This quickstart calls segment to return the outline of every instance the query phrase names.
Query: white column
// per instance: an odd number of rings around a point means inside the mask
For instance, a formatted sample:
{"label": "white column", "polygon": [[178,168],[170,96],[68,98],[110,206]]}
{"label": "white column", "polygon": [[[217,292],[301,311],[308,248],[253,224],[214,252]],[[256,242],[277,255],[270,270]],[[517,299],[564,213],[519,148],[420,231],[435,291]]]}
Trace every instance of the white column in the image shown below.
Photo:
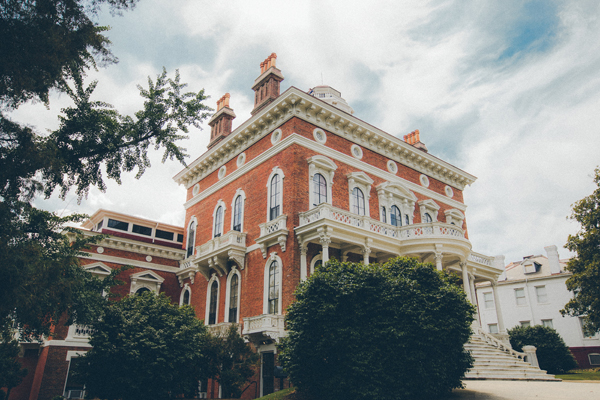
{"label": "white column", "polygon": [[369,263],[369,256],[371,252],[371,250],[369,247],[365,246],[362,251],[363,255],[363,261],[364,265],[368,265]]}
{"label": "white column", "polygon": [[329,237],[323,236],[320,238],[320,242],[322,246],[322,263],[325,264],[329,259],[328,249],[331,241]]}
{"label": "white column", "polygon": [[495,308],[497,316],[498,326],[499,333],[505,333],[505,328],[499,300],[497,290],[497,281],[493,280],[490,280],[491,284],[493,296],[494,298]]}
{"label": "white column", "polygon": [[462,272],[463,284],[463,289],[467,295],[467,299],[473,304],[474,304],[471,296],[470,290],[469,279],[469,275],[467,269],[467,263],[465,262],[461,262],[460,264]]}
{"label": "white column", "polygon": [[442,262],[442,258],[443,256],[442,252],[436,252],[435,255],[435,261],[437,270],[442,271],[443,269]]}
{"label": "white column", "polygon": [[301,277],[301,281],[303,281],[307,279],[307,246],[305,243],[301,243],[299,247],[300,247],[300,252],[301,258],[300,256]]}

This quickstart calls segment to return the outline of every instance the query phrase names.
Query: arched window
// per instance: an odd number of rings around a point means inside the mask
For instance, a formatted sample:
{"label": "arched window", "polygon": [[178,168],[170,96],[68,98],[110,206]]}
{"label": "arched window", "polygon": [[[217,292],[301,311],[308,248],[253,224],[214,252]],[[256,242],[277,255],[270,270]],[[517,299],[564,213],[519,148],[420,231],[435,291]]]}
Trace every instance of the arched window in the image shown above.
{"label": "arched window", "polygon": [[325,178],[320,173],[316,173],[313,178],[313,201],[314,201],[313,205],[316,206],[322,203],[327,202],[327,184]]}
{"label": "arched window", "polygon": [[352,208],[352,212],[359,215],[365,215],[365,201],[363,192],[357,187],[355,187],[352,192],[353,201]]}
{"label": "arched window", "polygon": [[382,206],[381,209],[381,220],[383,223],[387,223],[387,221],[386,208]]}
{"label": "arched window", "polygon": [[398,207],[394,205],[392,205],[390,209],[390,215],[391,225],[398,226],[402,226],[402,222],[401,215],[400,211]]}
{"label": "arched window", "polygon": [[422,222],[427,223],[431,223],[433,221],[431,215],[428,213],[424,213],[423,215],[424,217],[424,221]]}
{"label": "arched window", "polygon": [[209,312],[208,325],[216,324],[217,316],[217,312],[218,290],[218,285],[217,281],[213,281],[210,290],[210,299]]}
{"label": "arched window", "polygon": [[238,310],[238,293],[239,279],[237,274],[234,274],[231,278],[229,290],[229,319],[228,321],[233,323],[237,322]]}
{"label": "arched window", "polygon": [[281,213],[281,180],[278,174],[275,174],[271,180],[270,185],[270,220],[277,218]]}
{"label": "arched window", "polygon": [[191,221],[188,228],[188,236],[187,247],[186,258],[192,256],[194,253],[195,233],[196,231],[196,225],[195,221]]}
{"label": "arched window", "polygon": [[182,301],[181,300],[182,305],[189,305],[190,303],[190,292],[189,288],[186,288],[184,291]]}
{"label": "arched window", "polygon": [[223,207],[219,206],[216,211],[214,221],[214,237],[219,237],[222,235],[223,219]]}
{"label": "arched window", "polygon": [[268,314],[277,314],[279,309],[279,284],[278,273],[279,275],[278,267],[279,269],[278,262],[274,260],[271,263],[269,269],[269,276],[268,299]]}
{"label": "arched window", "polygon": [[405,225],[408,225],[406,226],[410,225],[410,221],[409,216],[405,214]]}
{"label": "arched window", "polygon": [[242,206],[243,202],[242,197],[241,195],[238,195],[235,200],[234,206],[233,225],[233,230],[240,232],[241,232],[242,226]]}
{"label": "arched window", "polygon": [[138,289],[135,293],[136,295],[140,295],[146,292],[150,292],[150,289],[149,289],[145,287],[142,287]]}

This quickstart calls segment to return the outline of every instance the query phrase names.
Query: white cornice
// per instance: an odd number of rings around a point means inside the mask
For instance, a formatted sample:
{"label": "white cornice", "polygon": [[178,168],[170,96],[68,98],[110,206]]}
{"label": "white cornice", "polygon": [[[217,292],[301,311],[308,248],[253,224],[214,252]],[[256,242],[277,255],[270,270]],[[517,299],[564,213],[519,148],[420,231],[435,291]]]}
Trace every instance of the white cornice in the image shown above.
{"label": "white cornice", "polygon": [[[185,258],[186,251],[182,249],[177,249],[165,246],[128,239],[110,235],[101,241],[92,245],[94,245],[137,253],[179,261]],[[99,235],[99,233],[86,231],[82,231],[83,234],[87,236],[94,236]]]}
{"label": "white cornice", "polygon": [[396,175],[373,166],[365,162],[358,160],[351,156],[294,133],[273,146],[231,173],[205,190],[199,193],[184,204],[185,210],[222,189],[236,179],[247,173],[276,155],[291,145],[296,144],[319,153],[333,160],[350,165],[359,170],[393,183],[400,183],[408,189],[442,203],[447,204],[464,212],[466,209],[466,205],[456,200],[447,197],[415,183],[406,180]]}
{"label": "white cornice", "polygon": [[104,262],[117,263],[115,264],[127,265],[148,269],[167,272],[173,272],[175,273],[180,271],[180,267],[174,267],[147,262],[140,261],[122,257],[110,256],[102,254],[90,253],[86,255],[81,256],[81,258],[89,259]]}
{"label": "white cornice", "polygon": [[185,185],[187,189],[201,179],[214,171],[270,132],[294,116],[335,134],[393,160],[461,190],[475,181],[476,177],[448,163],[418,149],[397,138],[294,87],[290,87],[270,104],[246,121],[216,146],[205,153],[174,177],[175,182]]}

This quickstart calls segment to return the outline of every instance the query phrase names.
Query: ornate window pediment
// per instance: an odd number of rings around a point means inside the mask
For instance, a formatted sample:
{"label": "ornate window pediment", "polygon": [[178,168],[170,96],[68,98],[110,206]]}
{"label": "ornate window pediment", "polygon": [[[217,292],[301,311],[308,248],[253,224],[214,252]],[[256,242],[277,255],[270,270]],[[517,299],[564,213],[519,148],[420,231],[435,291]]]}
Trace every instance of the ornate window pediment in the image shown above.
{"label": "ornate window pediment", "polygon": [[409,190],[400,183],[384,182],[376,187],[380,207],[380,221],[388,223],[392,223],[392,218],[388,218],[384,213],[390,213],[394,205],[400,210],[401,216],[401,224],[395,224],[398,225],[412,224],[413,220],[415,204],[417,200],[416,196]]}
{"label": "ornate window pediment", "polygon": [[460,228],[462,228],[463,222],[465,218],[464,214],[459,210],[457,209],[449,209],[451,210],[446,210],[444,213],[446,217],[446,223],[455,225],[456,226]]}
{"label": "ornate window pediment", "polygon": [[130,288],[130,293],[135,293],[139,290],[143,288],[156,293],[159,293],[161,285],[164,281],[164,278],[152,271],[141,271],[130,276],[131,283]]}
{"label": "ornate window pediment", "polygon": [[[371,187],[374,182],[367,174],[361,171],[349,173],[347,176],[348,180],[349,200],[350,210],[361,215],[370,216],[370,209],[369,204]],[[364,204],[357,204],[357,201],[364,201]],[[355,190],[359,188],[360,192]],[[364,214],[362,214],[362,210],[364,210]]]}
{"label": "ornate window pediment", "polygon": [[333,161],[326,157],[320,155],[316,155],[307,159],[309,166],[309,208],[315,207],[321,202],[317,197],[315,186],[315,175],[320,174],[325,179],[326,189],[326,196],[319,196],[322,197],[326,197],[324,202],[332,204],[332,191],[333,179],[337,166]]}
{"label": "ornate window pediment", "polygon": [[103,263],[101,262],[97,262],[83,266],[84,270],[85,270],[101,278],[102,279],[107,276],[112,272],[112,269]]}
{"label": "ornate window pediment", "polygon": [[422,200],[418,202],[419,207],[421,216],[421,220],[423,223],[428,222],[438,222],[438,211],[440,207],[436,202],[430,199],[425,199],[427,200]]}

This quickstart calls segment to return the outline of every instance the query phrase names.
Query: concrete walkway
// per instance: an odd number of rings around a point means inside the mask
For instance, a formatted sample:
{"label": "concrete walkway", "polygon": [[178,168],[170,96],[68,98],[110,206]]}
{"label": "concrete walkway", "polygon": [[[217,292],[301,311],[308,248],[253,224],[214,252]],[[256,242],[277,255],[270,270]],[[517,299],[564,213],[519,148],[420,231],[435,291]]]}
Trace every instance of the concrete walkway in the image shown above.
{"label": "concrete walkway", "polygon": [[532,399],[543,400],[600,400],[600,381],[573,381],[551,382],[519,381],[499,381],[485,380],[483,381],[465,381],[466,385],[466,389],[457,389],[450,395],[445,398],[449,400],[528,400]]}

